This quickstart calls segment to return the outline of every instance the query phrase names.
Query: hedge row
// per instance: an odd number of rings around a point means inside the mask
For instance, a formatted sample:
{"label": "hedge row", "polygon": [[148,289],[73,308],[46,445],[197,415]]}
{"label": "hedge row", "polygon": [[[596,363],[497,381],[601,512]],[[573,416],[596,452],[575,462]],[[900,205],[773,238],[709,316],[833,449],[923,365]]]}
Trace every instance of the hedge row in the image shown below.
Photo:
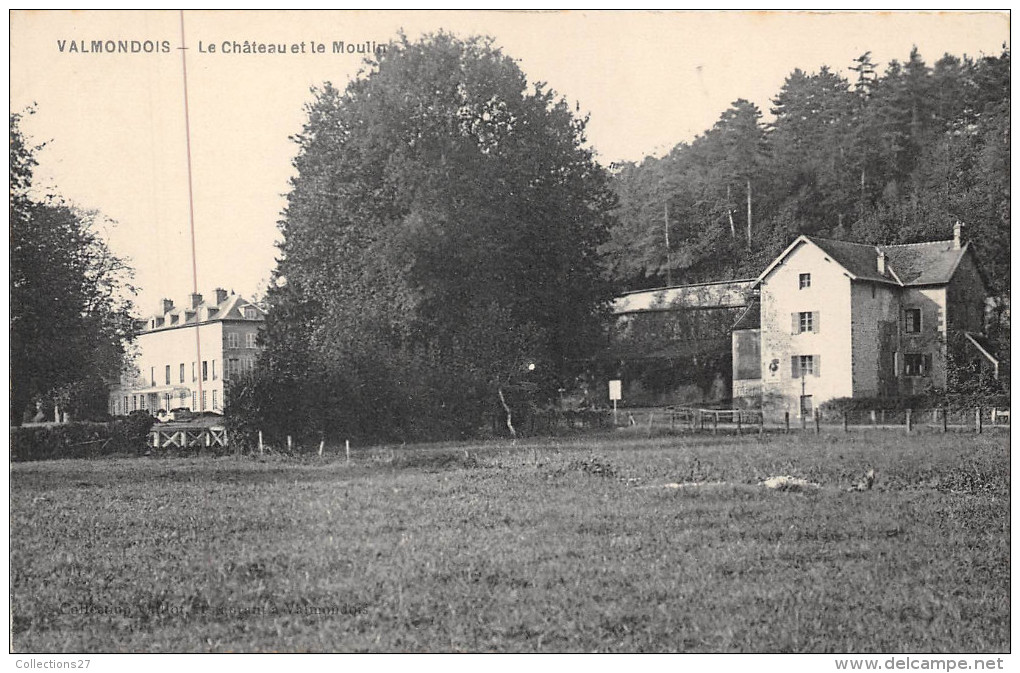
{"label": "hedge row", "polygon": [[873,410],[899,411],[907,409],[915,410],[940,408],[959,409],[979,407],[988,408],[1010,408],[1009,394],[991,393],[948,394],[940,391],[925,395],[893,397],[839,398],[828,401],[821,405],[822,413],[833,412],[837,414],[865,412]]}
{"label": "hedge row", "polygon": [[109,422],[78,422],[48,426],[16,427],[11,429],[11,460],[16,462],[73,458],[89,458],[117,454],[137,454],[144,451],[147,445],[146,438],[155,420],[145,412],[131,414],[128,418]]}

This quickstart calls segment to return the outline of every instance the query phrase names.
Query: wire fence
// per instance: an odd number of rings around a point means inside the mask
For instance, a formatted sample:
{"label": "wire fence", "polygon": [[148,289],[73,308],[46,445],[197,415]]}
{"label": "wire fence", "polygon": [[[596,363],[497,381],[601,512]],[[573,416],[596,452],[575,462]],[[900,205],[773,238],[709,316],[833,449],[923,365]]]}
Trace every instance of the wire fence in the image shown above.
{"label": "wire fence", "polygon": [[600,426],[645,428],[650,433],[718,433],[740,434],[769,432],[826,431],[898,430],[908,432],[974,432],[979,433],[1010,427],[1010,409],[977,407],[953,408],[852,410],[844,412],[815,410],[804,414],[787,412],[767,413],[754,409],[711,409],[692,407],[664,407],[659,408],[624,409],[602,412],[608,415],[608,422]]}

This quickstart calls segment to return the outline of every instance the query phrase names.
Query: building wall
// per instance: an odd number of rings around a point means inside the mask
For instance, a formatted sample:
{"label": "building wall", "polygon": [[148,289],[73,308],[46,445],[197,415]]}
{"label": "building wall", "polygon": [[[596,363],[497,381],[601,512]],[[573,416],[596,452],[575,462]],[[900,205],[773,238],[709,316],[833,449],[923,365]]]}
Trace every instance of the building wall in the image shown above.
{"label": "building wall", "polygon": [[[223,322],[221,347],[224,377],[227,381],[233,373],[242,373],[249,370],[253,367],[259,351],[259,347],[253,348],[249,347],[248,335],[257,339],[260,330],[264,323],[258,322],[229,320]],[[231,341],[230,334],[236,334],[236,340]]]}
{"label": "building wall", "polygon": [[761,370],[760,329],[743,329],[732,331],[732,364],[733,380],[761,380]]}
{"label": "building wall", "polygon": [[947,289],[946,319],[947,329],[954,331],[968,331],[983,334],[985,326],[985,315],[986,291],[973,258],[973,253],[968,250],[961,261]]}
{"label": "building wall", "polygon": [[[946,385],[946,290],[944,286],[932,286],[930,287],[909,287],[901,289],[900,298],[900,316],[898,322],[900,355],[897,359],[897,373],[899,380],[899,394],[904,395],[920,394],[933,387],[943,389]],[[914,376],[905,375],[904,359],[910,355],[930,356],[931,368],[922,375]],[[904,312],[912,308],[921,308],[921,331],[916,334],[906,334]]]}
{"label": "building wall", "polygon": [[853,395],[863,397],[884,395],[891,396],[897,393],[898,387],[895,369],[896,353],[899,349],[900,304],[900,288],[880,283],[868,282],[853,282],[851,286],[852,297],[851,308]]}
{"label": "building wall", "polygon": [[[134,361],[136,372],[111,393],[111,412],[122,414],[141,408],[151,411],[183,407],[198,411],[221,411],[223,406],[223,323],[214,322],[206,324],[144,332],[138,335],[136,342],[137,354]],[[170,385],[166,384],[166,368],[170,366]],[[202,362],[206,362],[206,378],[202,380]],[[180,367],[184,364],[184,382],[180,378]],[[205,399],[204,407],[199,388],[199,383]],[[197,356],[200,344],[201,359]],[[145,400],[139,400],[137,396],[144,396]]]}
{"label": "building wall", "polygon": [[[813,409],[831,398],[851,396],[853,391],[851,351],[851,281],[842,268],[817,247],[804,243],[795,250],[763,280],[761,291],[761,366],[763,407],[769,412],[778,414],[788,410],[792,417],[800,417],[800,398],[802,393],[810,396]],[[803,311],[817,313],[817,330],[794,334],[792,315]],[[791,358],[798,355],[814,355],[816,362],[815,373],[806,377],[794,376]],[[811,287],[799,290],[800,273],[811,273]]]}

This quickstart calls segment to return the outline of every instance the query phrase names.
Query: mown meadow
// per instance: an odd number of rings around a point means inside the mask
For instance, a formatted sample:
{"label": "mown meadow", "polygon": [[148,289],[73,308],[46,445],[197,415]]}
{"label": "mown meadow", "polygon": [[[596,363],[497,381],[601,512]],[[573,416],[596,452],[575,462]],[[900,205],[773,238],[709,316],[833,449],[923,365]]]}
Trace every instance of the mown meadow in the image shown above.
{"label": "mown meadow", "polygon": [[[11,466],[11,594],[13,650],[20,652],[352,651],[877,652],[1009,652],[1009,439],[1006,434],[906,436],[890,432],[712,437],[648,437],[618,433],[529,441],[354,449],[350,463],[327,447],[326,457],[133,458],[19,463]],[[804,479],[819,486],[779,492],[760,482],[781,474]],[[878,473],[872,489],[852,490],[870,468]]]}

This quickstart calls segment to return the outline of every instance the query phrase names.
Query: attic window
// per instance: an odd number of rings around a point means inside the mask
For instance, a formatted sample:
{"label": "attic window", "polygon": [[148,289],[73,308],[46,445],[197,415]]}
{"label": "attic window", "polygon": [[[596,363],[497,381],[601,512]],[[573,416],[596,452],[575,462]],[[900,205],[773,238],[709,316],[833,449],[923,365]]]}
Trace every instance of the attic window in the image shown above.
{"label": "attic window", "polygon": [[799,289],[811,288],[811,273],[800,273],[799,276]]}
{"label": "attic window", "polygon": [[257,317],[256,308],[248,306],[250,307],[245,307],[244,312],[244,317],[247,319],[256,319]]}

